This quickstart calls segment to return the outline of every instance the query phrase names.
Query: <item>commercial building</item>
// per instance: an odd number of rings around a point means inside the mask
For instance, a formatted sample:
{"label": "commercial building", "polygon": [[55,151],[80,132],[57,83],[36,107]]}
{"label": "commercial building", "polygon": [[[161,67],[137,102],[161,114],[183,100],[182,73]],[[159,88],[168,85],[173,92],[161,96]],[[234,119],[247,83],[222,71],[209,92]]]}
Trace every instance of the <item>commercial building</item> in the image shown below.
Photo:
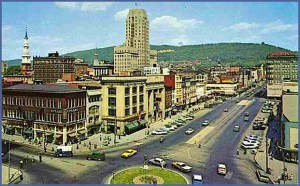
{"label": "commercial building", "polygon": [[206,89],[207,91],[211,90],[213,94],[218,95],[231,96],[235,96],[237,93],[237,83],[231,84],[222,84],[218,83],[220,84],[208,84],[206,85]]}
{"label": "commercial building", "polygon": [[[267,55],[266,59],[267,59],[266,73],[267,83],[268,88],[267,91],[267,97],[271,97],[278,98],[282,95],[282,91],[283,83],[286,82],[298,82],[298,55],[293,53],[287,52],[275,52]],[[274,93],[275,90],[278,93]]]}
{"label": "commercial building", "polygon": [[298,107],[298,93],[289,93],[285,92],[282,96],[282,102],[281,127],[282,135],[280,149],[284,158],[289,161],[293,161],[297,162],[298,160]]}
{"label": "commercial building", "polygon": [[93,65],[94,72],[93,77],[98,80],[101,76],[109,76],[113,75],[114,71],[114,65],[106,62],[104,61],[99,61],[98,59],[98,55],[95,51],[95,55]]}
{"label": "commercial building", "polygon": [[144,67],[144,71],[143,69],[144,75],[159,74],[160,74],[160,67]]}
{"label": "commercial building", "polygon": [[86,117],[86,91],[74,87],[59,85],[29,85],[22,84],[4,88],[2,91],[3,107],[2,111],[3,115],[3,128],[5,133],[12,134],[17,134],[39,140],[44,139],[48,142],[63,143],[68,142],[81,135],[86,133],[85,123]]}
{"label": "commercial building", "polygon": [[[175,75],[173,74],[171,75],[164,75],[165,94],[165,117],[170,117],[172,114],[173,107],[175,106],[175,102],[174,98],[175,88]],[[176,109],[175,111],[176,114]],[[173,108],[175,109],[177,108]]]}
{"label": "commercial building", "polygon": [[148,118],[147,110],[148,106],[148,98],[146,88],[146,84],[147,78],[139,76],[137,77],[125,77],[116,76],[114,77],[102,76],[100,81],[102,86],[102,96],[101,111],[104,130],[107,133],[114,133],[117,135],[124,135],[132,133],[142,128],[146,127],[147,122]]}
{"label": "commercial building", "polygon": [[148,17],[145,10],[141,9],[131,9],[128,14],[126,22],[126,39],[124,45],[120,46],[116,46],[114,49],[114,71],[116,75],[123,71],[134,71],[136,70],[143,71],[143,68],[147,66],[150,67],[157,66],[157,51],[150,51],[149,38],[149,24]]}
{"label": "commercial building", "polygon": [[[53,83],[57,82],[58,79],[62,79],[64,75],[69,74],[74,76],[75,78],[75,58],[73,57],[63,56],[59,56],[58,52],[55,53],[50,53],[49,52],[48,57],[33,57],[34,71],[34,76],[35,80],[40,80],[44,82],[42,83]],[[73,77],[72,80],[74,79]]]}

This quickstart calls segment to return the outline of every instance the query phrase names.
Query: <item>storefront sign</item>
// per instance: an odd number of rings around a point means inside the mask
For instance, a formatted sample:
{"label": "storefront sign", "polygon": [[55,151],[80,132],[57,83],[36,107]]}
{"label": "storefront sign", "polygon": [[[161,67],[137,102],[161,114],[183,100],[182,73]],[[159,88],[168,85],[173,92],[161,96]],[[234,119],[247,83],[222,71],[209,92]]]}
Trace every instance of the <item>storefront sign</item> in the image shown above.
{"label": "storefront sign", "polygon": [[72,109],[66,111],[69,113],[74,112],[77,112],[79,110],[76,108]]}
{"label": "storefront sign", "polygon": [[51,109],[51,111],[49,112],[54,113],[62,113],[62,110],[59,110]]}

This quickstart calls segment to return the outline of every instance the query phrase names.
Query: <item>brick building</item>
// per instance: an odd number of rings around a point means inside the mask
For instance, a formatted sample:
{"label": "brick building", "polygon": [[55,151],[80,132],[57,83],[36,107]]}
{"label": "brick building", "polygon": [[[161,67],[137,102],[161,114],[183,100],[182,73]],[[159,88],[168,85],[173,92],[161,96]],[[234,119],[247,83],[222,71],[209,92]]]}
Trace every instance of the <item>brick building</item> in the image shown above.
{"label": "brick building", "polygon": [[52,142],[65,143],[77,137],[85,136],[87,131],[85,126],[86,112],[86,91],[74,87],[58,85],[32,85],[20,84],[2,89],[3,98],[2,117],[3,118],[2,125],[5,133],[16,135],[22,135],[29,138],[30,137],[39,140],[45,138],[47,142],[51,143]]}

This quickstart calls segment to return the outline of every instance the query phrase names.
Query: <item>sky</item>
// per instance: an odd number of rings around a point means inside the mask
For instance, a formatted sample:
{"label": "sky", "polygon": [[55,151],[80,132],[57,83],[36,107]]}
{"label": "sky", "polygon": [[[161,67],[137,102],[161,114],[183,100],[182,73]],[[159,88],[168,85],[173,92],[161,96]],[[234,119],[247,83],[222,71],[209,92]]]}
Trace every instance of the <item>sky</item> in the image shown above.
{"label": "sky", "polygon": [[149,40],[151,45],[192,45],[196,44],[241,42],[242,43],[259,43],[263,42],[295,51],[298,50],[298,3],[293,2],[191,2],[77,2],[2,2],[2,60],[20,59],[22,55],[23,45],[26,27],[27,27],[30,47],[29,49],[31,56],[47,56],[48,53],[57,51],[61,54],[82,50],[120,45],[124,44],[125,38],[125,21],[129,9],[136,8],[140,8],[146,10],[150,26],[150,36]]}

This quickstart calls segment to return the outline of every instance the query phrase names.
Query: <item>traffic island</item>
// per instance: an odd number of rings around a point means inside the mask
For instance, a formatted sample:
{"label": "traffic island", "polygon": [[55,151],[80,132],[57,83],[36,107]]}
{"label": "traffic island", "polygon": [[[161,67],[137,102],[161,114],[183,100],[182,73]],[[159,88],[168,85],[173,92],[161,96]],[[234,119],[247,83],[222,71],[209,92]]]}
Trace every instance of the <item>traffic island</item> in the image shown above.
{"label": "traffic island", "polygon": [[108,183],[111,184],[188,184],[188,180],[182,175],[174,171],[167,169],[163,169],[155,167],[150,167],[146,169],[137,167],[133,168],[131,168],[122,170],[118,172],[113,176],[109,179]]}

